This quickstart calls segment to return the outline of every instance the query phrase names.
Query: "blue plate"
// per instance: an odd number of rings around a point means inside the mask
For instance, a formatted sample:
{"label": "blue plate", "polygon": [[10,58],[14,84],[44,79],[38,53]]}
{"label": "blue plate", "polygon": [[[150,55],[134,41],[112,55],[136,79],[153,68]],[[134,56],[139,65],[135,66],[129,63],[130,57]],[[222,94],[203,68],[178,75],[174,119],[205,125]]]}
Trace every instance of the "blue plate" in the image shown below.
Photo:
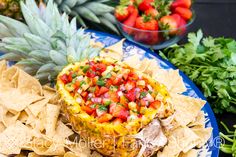
{"label": "blue plate", "polygon": [[[219,137],[219,132],[217,122],[215,118],[214,114],[208,102],[202,109],[204,111],[206,120],[206,124],[205,122],[206,127],[212,127],[213,129],[213,133],[211,137],[205,145],[204,154],[206,154],[206,157],[218,157],[219,155],[219,146],[221,141]],[[125,41],[123,48],[124,54],[124,58],[126,58],[133,55],[139,55],[140,59],[146,58],[155,59],[158,63],[161,68],[166,69],[177,69],[171,63],[166,60],[162,59],[160,56],[153,52],[149,49],[143,48],[135,44],[128,41]],[[106,47],[114,44],[120,40],[122,38],[105,33],[99,32],[91,30],[87,30],[87,32],[91,33],[92,38],[93,38],[97,41],[103,43]],[[206,99],[201,92],[191,80],[181,71],[180,70],[180,74],[182,77],[184,82],[187,89],[187,91],[183,93],[184,95],[202,99],[206,101]],[[203,155],[203,150],[199,152],[202,153]]]}
{"label": "blue plate", "polygon": [[[221,141],[219,137],[219,132],[217,122],[215,118],[214,114],[208,102],[202,109],[204,111],[206,120],[206,127],[212,127],[213,129],[213,133],[211,137],[208,141],[205,146],[205,150],[204,154],[206,154],[206,157],[218,157],[219,155],[219,146]],[[166,69],[177,69],[171,63],[161,58],[160,56],[148,49],[144,48],[141,47],[136,44],[129,42],[130,41],[125,41],[123,48],[124,54],[124,58],[126,58],[133,55],[139,55],[140,59],[146,58],[155,59],[158,63],[161,68]],[[106,47],[114,44],[120,40],[122,39],[119,37],[115,36],[105,33],[89,30],[87,30],[87,32],[91,33],[92,38],[99,42],[103,43]],[[206,99],[201,92],[196,86],[184,73],[180,71],[180,75],[182,76],[184,82],[187,89],[187,91],[183,93],[185,95],[206,100]],[[201,150],[200,153],[201,155]]]}

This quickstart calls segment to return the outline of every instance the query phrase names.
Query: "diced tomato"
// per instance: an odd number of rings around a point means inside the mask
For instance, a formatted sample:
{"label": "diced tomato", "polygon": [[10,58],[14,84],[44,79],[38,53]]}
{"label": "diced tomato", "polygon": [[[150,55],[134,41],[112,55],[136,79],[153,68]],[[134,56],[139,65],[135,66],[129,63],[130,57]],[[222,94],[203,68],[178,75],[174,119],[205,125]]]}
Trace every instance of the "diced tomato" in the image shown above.
{"label": "diced tomato", "polygon": [[147,101],[146,101],[142,99],[140,101],[141,106],[145,107],[147,105]]}
{"label": "diced tomato", "polygon": [[88,106],[83,106],[80,108],[88,114],[90,115],[96,110],[94,109],[93,109]]}
{"label": "diced tomato", "polygon": [[62,74],[64,75],[60,76],[61,81],[65,84],[67,84],[69,82],[68,79],[67,75],[66,74]]}
{"label": "diced tomato", "polygon": [[97,74],[93,71],[91,70],[89,70],[86,72],[86,76],[90,78],[94,78],[96,75]]}
{"label": "diced tomato", "polygon": [[134,81],[129,80],[128,82],[127,80],[127,83],[125,85],[126,90],[128,91],[136,87],[134,86],[136,85]]}
{"label": "diced tomato", "polygon": [[125,95],[128,100],[131,101],[135,101],[136,96],[135,89],[134,87],[133,89],[129,90],[127,94]]}
{"label": "diced tomato", "polygon": [[119,102],[119,98],[116,92],[114,92],[110,91],[109,93],[110,99],[114,102]]}
{"label": "diced tomato", "polygon": [[127,108],[128,106],[128,100],[125,96],[121,96],[120,99],[120,103]]}
{"label": "diced tomato", "polygon": [[109,111],[109,113],[113,115],[114,117],[119,118],[125,121],[126,121],[129,114],[127,110],[128,109],[126,109],[122,106],[118,104],[114,103],[113,102],[110,106]]}
{"label": "diced tomato", "polygon": [[118,118],[117,117],[114,121],[113,119],[113,124],[118,125],[122,123],[123,122],[122,119]]}
{"label": "diced tomato", "polygon": [[76,88],[80,87],[80,81],[76,80],[78,81],[74,81],[76,82],[74,84]]}
{"label": "diced tomato", "polygon": [[110,114],[106,113],[104,114],[98,118],[98,122],[102,123],[107,122],[108,122],[114,117]]}
{"label": "diced tomato", "polygon": [[88,95],[88,92],[84,91],[81,93],[81,96],[85,99],[87,99]]}
{"label": "diced tomato", "polygon": [[97,72],[101,73],[105,71],[106,69],[106,65],[102,63],[96,63],[98,64],[94,63],[96,64],[93,63],[91,64],[89,65],[91,65],[91,69],[95,72]]}
{"label": "diced tomato", "polygon": [[104,87],[102,86],[99,90],[98,94],[96,95],[99,96],[100,96],[104,94],[110,90],[106,87]]}
{"label": "diced tomato", "polygon": [[136,81],[139,79],[137,74],[133,72],[130,72],[129,74],[129,78],[127,79],[131,80]]}
{"label": "diced tomato", "polygon": [[72,75],[74,73],[70,72],[68,76],[68,82],[71,82],[73,80]]}
{"label": "diced tomato", "polygon": [[155,102],[150,103],[149,107],[153,108],[154,109],[159,109],[160,105],[161,107],[161,102],[157,100],[153,101]]}
{"label": "diced tomato", "polygon": [[127,110],[123,109],[124,110],[121,110],[118,117],[123,120],[126,121],[127,121],[128,115],[129,117],[129,112]]}
{"label": "diced tomato", "polygon": [[115,85],[120,85],[122,82],[122,78],[120,77],[116,77],[112,80],[112,84]]}
{"label": "diced tomato", "polygon": [[110,87],[112,84],[112,79],[111,81],[110,79],[106,81],[106,87]]}
{"label": "diced tomato", "polygon": [[95,86],[95,90],[94,93],[97,98],[99,95],[99,90],[100,90],[98,86]]}

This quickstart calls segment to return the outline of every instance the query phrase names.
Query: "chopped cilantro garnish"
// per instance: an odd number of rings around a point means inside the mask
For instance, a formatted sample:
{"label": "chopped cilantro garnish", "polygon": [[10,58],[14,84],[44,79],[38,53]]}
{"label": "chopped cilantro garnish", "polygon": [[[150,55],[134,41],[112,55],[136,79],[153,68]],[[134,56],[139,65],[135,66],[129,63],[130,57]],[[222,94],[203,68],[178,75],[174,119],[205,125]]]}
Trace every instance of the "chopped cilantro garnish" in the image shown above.
{"label": "chopped cilantro garnish", "polygon": [[83,68],[83,73],[85,73],[89,70],[90,66],[89,65],[85,65]]}
{"label": "chopped cilantro garnish", "polygon": [[80,83],[80,87],[87,82],[84,81],[81,81]]}
{"label": "chopped cilantro garnish", "polygon": [[72,75],[72,78],[76,78],[77,76],[76,72],[75,74],[74,72]]}
{"label": "chopped cilantro garnish", "polygon": [[100,86],[104,86],[105,84],[104,80],[100,80],[102,79],[99,80],[95,83]]}
{"label": "chopped cilantro garnish", "polygon": [[147,92],[141,92],[140,94],[140,98],[144,98],[147,94]]}
{"label": "chopped cilantro garnish", "polygon": [[96,108],[97,104],[94,104],[89,107],[93,109]]}
{"label": "chopped cilantro garnish", "polygon": [[102,105],[100,105],[99,108],[99,110],[103,111],[107,111],[107,107],[106,107]]}
{"label": "chopped cilantro garnish", "polygon": [[149,92],[147,93],[152,94],[152,91],[150,90],[147,91]]}
{"label": "chopped cilantro garnish", "polygon": [[106,79],[111,78],[112,74],[111,76],[111,73],[108,73],[102,78]]}

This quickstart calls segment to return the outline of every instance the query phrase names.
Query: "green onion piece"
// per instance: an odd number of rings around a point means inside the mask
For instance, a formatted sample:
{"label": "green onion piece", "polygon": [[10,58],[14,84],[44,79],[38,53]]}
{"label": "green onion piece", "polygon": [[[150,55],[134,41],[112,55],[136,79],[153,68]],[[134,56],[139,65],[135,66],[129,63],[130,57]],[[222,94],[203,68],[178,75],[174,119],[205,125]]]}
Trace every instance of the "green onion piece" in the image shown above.
{"label": "green onion piece", "polygon": [[105,84],[106,83],[102,80],[99,80],[95,83],[100,86],[104,86]]}
{"label": "green onion piece", "polygon": [[107,111],[107,107],[106,107],[102,105],[100,105],[99,108],[99,110],[103,111]]}
{"label": "green onion piece", "polygon": [[107,106],[109,106],[111,104],[111,100],[106,100],[108,101],[105,101],[104,105]]}
{"label": "green onion piece", "polygon": [[89,70],[90,66],[89,65],[85,65],[83,68],[83,73],[85,73]]}
{"label": "green onion piece", "polygon": [[147,94],[147,92],[141,92],[140,94],[140,98],[144,98]]}

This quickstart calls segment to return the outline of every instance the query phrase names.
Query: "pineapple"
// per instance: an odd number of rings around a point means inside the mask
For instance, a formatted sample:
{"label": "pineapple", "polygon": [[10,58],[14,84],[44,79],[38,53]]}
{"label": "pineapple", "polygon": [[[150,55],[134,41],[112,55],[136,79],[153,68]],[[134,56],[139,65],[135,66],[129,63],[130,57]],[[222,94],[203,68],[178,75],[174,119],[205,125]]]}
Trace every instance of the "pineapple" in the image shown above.
{"label": "pineapple", "polygon": [[0,0],[0,15],[8,16],[19,20],[22,20],[22,15],[20,10],[20,6],[19,4],[20,0]]}
{"label": "pineapple", "polygon": [[[62,102],[63,110],[66,116],[69,120],[73,127],[80,135],[85,140],[98,151],[102,154],[106,156],[122,157],[149,156],[153,155],[154,152],[163,147],[164,147],[167,142],[167,139],[162,130],[160,123],[158,119],[164,119],[172,115],[174,111],[172,106],[170,102],[168,101],[170,97],[165,87],[146,75],[134,70],[138,75],[143,77],[153,87],[154,91],[153,93],[157,93],[158,97],[163,97],[160,99],[155,97],[155,100],[159,99],[162,103],[160,109],[146,108],[143,114],[142,118],[132,120],[131,118],[126,122],[121,123],[117,124],[112,122],[100,123],[98,119],[93,116],[86,113],[81,107],[88,102],[81,101],[78,103],[78,98],[75,97],[68,92],[67,85],[62,78],[69,74],[74,72],[81,76],[82,67],[86,66],[88,61],[86,59],[85,61],[74,63],[76,64],[71,64],[64,68],[58,76],[57,81],[57,90],[61,97]],[[108,58],[97,57],[89,61],[97,63],[117,65],[122,67],[128,70],[132,68],[122,62]],[[80,100],[82,98],[79,96]],[[133,110],[129,111],[132,112]]]}
{"label": "pineapple", "polygon": [[86,58],[92,58],[98,55],[101,48],[90,45],[90,36],[85,34],[83,29],[77,30],[76,19],[72,19],[70,23],[66,14],[60,15],[56,4],[54,4],[52,0],[49,1],[46,8],[40,6],[40,10],[36,3],[34,0],[26,0],[25,3],[21,1],[21,8],[26,24],[8,17],[0,15],[0,51],[6,53],[0,57],[0,59],[5,59],[9,61],[16,61],[16,65],[22,66],[25,71],[39,79],[42,82],[54,81],[55,78],[64,66],[70,63],[82,60]]}
{"label": "pineapple", "polygon": [[101,29],[105,29],[100,26],[101,24],[105,26],[110,30],[118,34],[120,34],[115,26],[116,21],[115,18],[112,13],[114,9],[111,5],[110,3],[114,3],[113,0],[97,1],[99,0],[86,0],[80,1],[82,0],[54,0],[58,5],[58,7],[61,12],[65,12],[69,15],[73,17],[76,17],[81,26],[85,27],[89,26],[97,27]]}

